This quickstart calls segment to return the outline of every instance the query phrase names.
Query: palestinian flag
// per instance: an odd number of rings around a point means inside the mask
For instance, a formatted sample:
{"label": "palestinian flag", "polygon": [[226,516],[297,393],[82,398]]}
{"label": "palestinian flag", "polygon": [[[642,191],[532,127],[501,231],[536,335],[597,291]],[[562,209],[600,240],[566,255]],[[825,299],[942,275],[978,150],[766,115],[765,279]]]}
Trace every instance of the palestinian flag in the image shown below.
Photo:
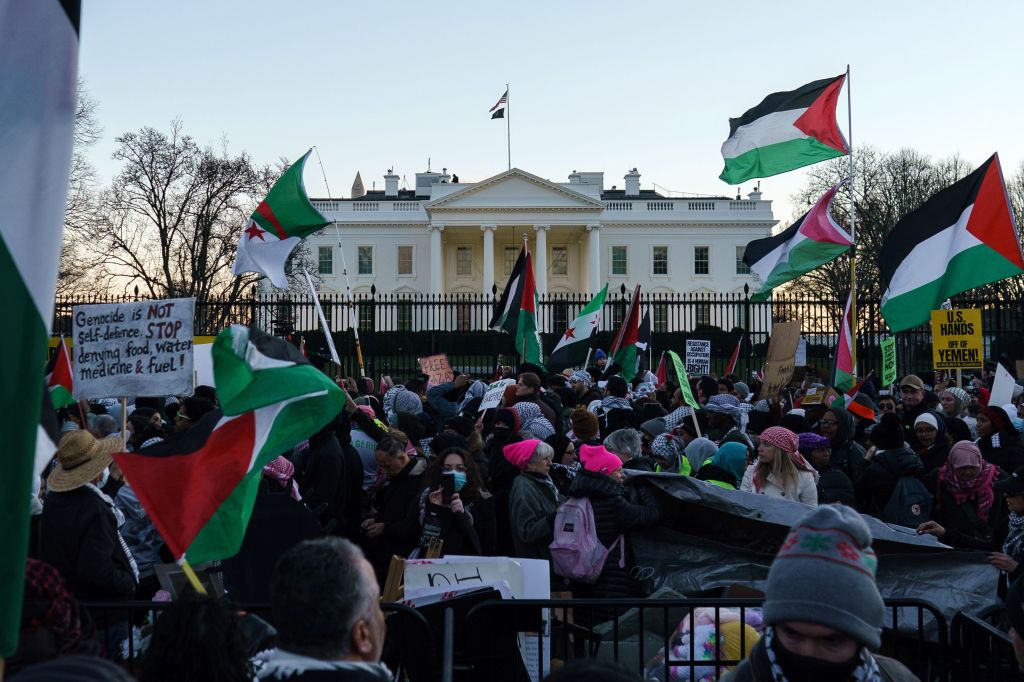
{"label": "palestinian flag", "polygon": [[737,343],[732,354],[731,355],[724,372],[724,377],[734,373],[737,365],[744,337],[742,333],[739,336]]}
{"label": "palestinian flag", "polygon": [[730,135],[721,148],[726,165],[719,178],[734,186],[750,179],[768,177],[844,155],[850,151],[836,121],[836,105],[846,75],[815,81],[792,91],[773,93],[738,118],[730,119]]}
{"label": "palestinian flag", "polygon": [[853,329],[854,321],[852,313],[852,303],[853,293],[852,290],[845,305],[836,353],[836,362],[833,375],[832,386],[841,392],[846,392],[854,386],[856,373],[855,366],[855,350],[853,344]]}
{"label": "palestinian flag", "polygon": [[76,103],[79,8],[78,0],[0,0],[0,73],[5,74],[0,101],[0,201],[0,282],[5,298],[5,361],[0,399],[0,426],[4,434],[4,474],[0,494],[0,516],[5,526],[3,550],[0,554],[0,658],[9,656],[17,649],[30,523],[29,491],[34,474],[42,405],[48,398],[38,370],[46,365],[46,351],[53,311],[67,194]]}
{"label": "palestinian flag", "polygon": [[592,338],[600,324],[602,312],[607,292],[607,283],[602,289],[583,309],[570,325],[551,354],[546,365],[547,369],[554,372],[570,367],[580,366],[585,362]]}
{"label": "palestinian flag", "polygon": [[515,336],[515,351],[521,355],[522,361],[541,365],[541,345],[536,323],[536,288],[532,268],[532,259],[524,244],[501,297],[495,306],[495,311],[489,326],[492,330],[505,332]]}
{"label": "palestinian flag", "polygon": [[657,384],[659,387],[664,385],[668,380],[668,368],[666,362],[666,356],[665,351],[662,351],[656,372]]}
{"label": "palestinian flag", "polygon": [[264,464],[311,436],[337,416],[344,404],[344,394],[328,377],[311,366],[289,342],[237,324],[219,333],[212,350],[215,384],[222,409],[207,414],[186,431],[166,441],[134,453],[118,453],[114,457],[176,559],[186,556],[192,564],[227,558],[238,552],[255,500]]}
{"label": "palestinian flag", "polygon": [[773,288],[799,277],[847,252],[853,244],[853,239],[833,218],[831,212],[832,203],[844,181],[827,191],[810,210],[783,232],[775,236],[753,241],[746,245],[743,261],[751,268],[752,273],[760,283],[760,288],[750,299],[755,302],[764,301],[769,297]]}
{"label": "palestinian flag", "polygon": [[637,372],[637,343],[639,327],[639,306],[640,285],[637,285],[632,299],[627,309],[624,319],[609,353],[609,365],[617,365],[620,369],[619,374],[627,381],[631,381]]}
{"label": "palestinian flag", "polygon": [[500,299],[496,301],[494,313],[488,327],[493,330],[515,335],[519,319],[518,313],[521,307],[525,276],[527,251],[524,245],[514,265]]}
{"label": "palestinian flag", "polygon": [[874,420],[874,411],[861,405],[860,403],[855,402],[855,398],[860,392],[864,384],[873,373],[873,369],[861,381],[851,384],[850,388],[846,390],[843,396],[838,397],[832,402],[831,407],[838,408],[844,408],[856,415],[865,419]]}
{"label": "palestinian flag", "polygon": [[286,170],[252,214],[240,238],[233,270],[236,275],[251,272],[263,274],[278,288],[287,288],[288,284],[285,272],[285,265],[292,251],[302,238],[315,232],[330,222],[313,207],[305,191],[303,180],[303,168],[311,149]]}
{"label": "palestinian flag", "polygon": [[650,318],[648,308],[644,313],[639,326],[637,338],[635,345],[637,349],[637,373],[646,369],[645,362],[651,342],[652,334]]}
{"label": "palestinian flag", "polygon": [[935,194],[918,209],[901,219],[886,238],[879,257],[879,267],[884,292],[880,311],[891,330],[897,332],[928,322],[931,311],[939,309],[943,301],[956,294],[1020,274],[1024,271],[1024,261],[997,153],[972,173]]}
{"label": "palestinian flag", "polygon": [[73,373],[69,353],[63,336],[61,336],[57,347],[48,362],[45,371],[46,383],[53,409],[59,409],[76,402],[73,396]]}

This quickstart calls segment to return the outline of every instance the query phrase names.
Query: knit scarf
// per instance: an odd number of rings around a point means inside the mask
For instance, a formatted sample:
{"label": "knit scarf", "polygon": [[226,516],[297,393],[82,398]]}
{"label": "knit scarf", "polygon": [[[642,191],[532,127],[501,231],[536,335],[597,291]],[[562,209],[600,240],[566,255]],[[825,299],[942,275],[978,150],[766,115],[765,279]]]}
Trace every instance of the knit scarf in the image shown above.
{"label": "knit scarf", "polygon": [[1021,550],[1024,545],[1024,516],[1014,512],[1010,512],[1008,519],[1009,525],[1008,533],[1003,546],[1003,552],[1016,560],[1020,555]]}
{"label": "knit scarf", "polygon": [[[860,662],[854,670],[849,679],[854,682],[881,682],[881,676],[877,661],[866,648],[862,647],[860,651]],[[773,682],[788,682],[788,679],[779,664],[773,648],[774,630],[773,626],[766,626],[763,639],[771,670],[771,678]]]}
{"label": "knit scarf", "polygon": [[[91,483],[86,483],[84,486],[102,499],[114,515],[118,529],[124,522],[124,516],[114,505],[112,499]],[[128,560],[133,573],[135,582],[139,583],[139,570],[136,562],[126,542],[122,536],[119,530],[117,530],[117,536],[121,547],[125,555]]]}
{"label": "knit scarf", "polygon": [[940,485],[944,484],[949,493],[953,496],[955,502],[959,505],[972,498],[977,498],[978,516],[982,521],[987,521],[989,513],[995,501],[993,485],[999,471],[997,467],[983,460],[981,469],[975,478],[968,480],[961,479],[952,463],[948,459],[946,464],[939,471],[939,479]]}

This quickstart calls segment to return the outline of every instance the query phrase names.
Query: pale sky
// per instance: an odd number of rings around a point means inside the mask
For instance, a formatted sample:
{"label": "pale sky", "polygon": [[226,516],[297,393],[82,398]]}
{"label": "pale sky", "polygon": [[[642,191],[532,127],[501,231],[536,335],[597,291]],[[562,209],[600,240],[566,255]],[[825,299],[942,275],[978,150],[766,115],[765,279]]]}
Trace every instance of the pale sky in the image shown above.
{"label": "pale sky", "polygon": [[[114,0],[83,1],[80,72],[97,103],[104,134],[91,155],[106,183],[118,168],[110,158],[116,135],[148,125],[164,130],[175,117],[200,144],[218,144],[225,137],[232,151],[246,150],[259,164],[296,158],[314,144],[320,150],[333,196],[348,196],[357,169],[368,187],[384,188],[382,176],[390,166],[413,187],[415,172],[446,167],[464,182],[483,179],[507,169],[505,122],[490,119],[488,111],[510,82],[512,165],[554,181],[565,182],[570,171],[604,171],[606,187],[623,186],[622,175],[636,165],[643,187],[732,196],[736,190],[718,179],[729,119],[756,105],[765,95],[852,70],[854,146],[866,143],[887,151],[909,146],[939,158],[956,153],[976,165],[998,150],[1008,176],[1024,162],[1023,4],[1017,0],[964,2],[901,0],[848,2],[620,2],[560,0],[503,2],[401,2],[182,0],[173,3]],[[794,211],[788,197],[803,184],[804,170],[762,180],[763,198],[775,200],[776,217],[785,220]],[[317,165],[311,162],[305,175],[310,196],[328,195]],[[838,118],[846,133],[845,90]]]}

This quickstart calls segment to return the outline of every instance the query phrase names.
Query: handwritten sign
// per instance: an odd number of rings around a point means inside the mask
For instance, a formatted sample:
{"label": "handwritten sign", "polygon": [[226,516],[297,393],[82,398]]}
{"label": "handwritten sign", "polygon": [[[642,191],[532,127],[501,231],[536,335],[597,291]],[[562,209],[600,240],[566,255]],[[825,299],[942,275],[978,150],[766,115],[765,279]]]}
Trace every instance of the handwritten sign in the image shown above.
{"label": "handwritten sign", "polygon": [[506,387],[516,384],[516,379],[509,378],[496,381],[489,385],[483,397],[479,407],[479,411],[483,411],[487,409],[498,407]]}
{"label": "handwritten sign", "polygon": [[418,359],[421,371],[429,377],[428,386],[434,386],[454,380],[454,374],[446,354],[437,354]]}
{"label": "handwritten sign", "polygon": [[897,373],[896,362],[896,341],[895,337],[888,337],[880,342],[882,354],[882,375],[881,379],[883,387],[891,386],[896,380]]}
{"label": "handwritten sign", "polygon": [[933,369],[982,369],[984,364],[982,340],[981,309],[951,309],[931,311],[931,323],[933,343]]}
{"label": "handwritten sign", "polygon": [[194,298],[75,306],[73,312],[74,363],[74,398],[87,399],[122,396],[154,396],[188,394],[193,390],[193,322]]}
{"label": "handwritten sign", "polygon": [[686,342],[686,370],[688,375],[701,376],[710,374],[711,368],[711,342],[708,340],[687,339]]}
{"label": "handwritten sign", "polygon": [[761,390],[759,394],[759,400],[777,396],[792,378],[795,367],[795,357],[800,338],[800,331],[801,325],[799,320],[784,322],[777,322],[773,324],[764,372],[764,378]]}

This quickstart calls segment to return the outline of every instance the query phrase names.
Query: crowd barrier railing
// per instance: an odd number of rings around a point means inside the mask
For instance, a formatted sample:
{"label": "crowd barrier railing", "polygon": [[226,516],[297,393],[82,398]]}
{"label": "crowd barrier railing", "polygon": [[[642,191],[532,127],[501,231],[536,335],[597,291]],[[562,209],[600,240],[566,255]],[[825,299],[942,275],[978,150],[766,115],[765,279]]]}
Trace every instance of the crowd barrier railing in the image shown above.
{"label": "crowd barrier railing", "polygon": [[1016,661],[1011,640],[1006,632],[975,616],[965,614],[961,612],[956,614],[952,620],[951,627],[952,676],[954,680],[1017,682],[1024,681],[1024,675]]}

